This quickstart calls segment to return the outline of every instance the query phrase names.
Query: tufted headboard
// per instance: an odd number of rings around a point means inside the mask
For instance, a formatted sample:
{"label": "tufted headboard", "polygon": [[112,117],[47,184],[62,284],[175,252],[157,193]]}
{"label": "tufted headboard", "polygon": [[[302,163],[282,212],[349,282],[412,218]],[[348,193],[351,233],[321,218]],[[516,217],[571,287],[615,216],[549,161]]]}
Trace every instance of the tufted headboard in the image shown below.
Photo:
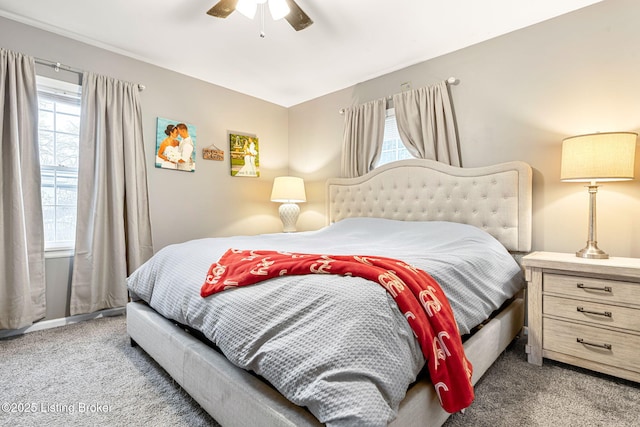
{"label": "tufted headboard", "polygon": [[446,221],[464,223],[476,226],[491,234],[511,252],[525,252],[531,250],[532,214],[532,169],[527,163],[516,161],[478,168],[461,168],[430,160],[411,159],[386,164],[361,177],[353,178],[335,178],[327,180],[329,224],[350,217],[376,217],[412,221]]}

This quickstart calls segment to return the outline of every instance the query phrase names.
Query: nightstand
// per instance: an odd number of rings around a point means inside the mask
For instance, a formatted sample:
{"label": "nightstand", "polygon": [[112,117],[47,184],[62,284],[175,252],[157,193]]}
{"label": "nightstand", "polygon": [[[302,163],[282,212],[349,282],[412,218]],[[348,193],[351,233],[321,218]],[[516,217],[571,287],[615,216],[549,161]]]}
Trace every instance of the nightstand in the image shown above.
{"label": "nightstand", "polygon": [[542,252],[534,252],[522,258],[527,283],[528,313],[528,344],[526,348],[529,363],[542,365],[543,357],[634,381],[640,382],[640,259],[630,258],[586,259],[577,257],[573,254]]}

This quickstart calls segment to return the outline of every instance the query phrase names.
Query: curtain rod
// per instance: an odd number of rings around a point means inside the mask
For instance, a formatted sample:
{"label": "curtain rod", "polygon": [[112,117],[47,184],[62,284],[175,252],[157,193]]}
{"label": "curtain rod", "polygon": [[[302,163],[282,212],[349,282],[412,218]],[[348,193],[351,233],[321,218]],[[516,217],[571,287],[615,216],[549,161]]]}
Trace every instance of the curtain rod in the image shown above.
{"label": "curtain rod", "polygon": [[[51,67],[57,72],[61,71],[65,71],[81,75],[85,72],[79,69],[74,68],[67,65],[61,64],[60,62],[56,62],[39,58],[34,58],[36,63],[42,65]],[[138,88],[141,92],[146,88],[143,84],[137,84]]]}
{"label": "curtain rod", "polygon": [[[447,84],[452,85],[456,85],[461,81],[455,77],[451,76],[453,77],[449,77],[446,81]],[[339,110],[339,114],[343,115],[347,109],[343,108]],[[387,100],[391,100],[393,97],[394,96],[390,95],[386,97]]]}

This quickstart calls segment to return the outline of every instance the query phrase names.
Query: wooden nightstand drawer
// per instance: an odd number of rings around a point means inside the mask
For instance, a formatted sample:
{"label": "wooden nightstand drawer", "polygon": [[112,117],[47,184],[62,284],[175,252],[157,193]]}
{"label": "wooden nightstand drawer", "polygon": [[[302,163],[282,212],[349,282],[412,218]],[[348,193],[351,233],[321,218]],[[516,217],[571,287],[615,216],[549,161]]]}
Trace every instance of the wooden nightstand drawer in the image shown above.
{"label": "wooden nightstand drawer", "polygon": [[640,258],[583,259],[567,253],[535,252],[523,257],[522,262],[527,282],[528,342],[526,349],[529,363],[541,365],[544,358],[551,359],[634,381],[640,382]]}
{"label": "wooden nightstand drawer", "polygon": [[583,322],[587,322],[596,325],[624,329],[634,331],[640,333],[640,310],[612,305],[598,303],[564,298],[553,296],[543,295],[543,314],[550,315]]}
{"label": "wooden nightstand drawer", "polygon": [[574,298],[596,300],[607,303],[617,303],[628,304],[633,301],[637,302],[639,298],[639,286],[632,283],[612,280],[548,273],[544,275],[543,290],[544,293],[551,293],[569,296]]}
{"label": "wooden nightstand drawer", "polygon": [[549,350],[560,353],[635,372],[640,372],[639,356],[640,352],[640,336],[616,332],[591,326],[569,323],[553,319],[545,319],[543,329],[544,341],[543,346],[544,350]]}

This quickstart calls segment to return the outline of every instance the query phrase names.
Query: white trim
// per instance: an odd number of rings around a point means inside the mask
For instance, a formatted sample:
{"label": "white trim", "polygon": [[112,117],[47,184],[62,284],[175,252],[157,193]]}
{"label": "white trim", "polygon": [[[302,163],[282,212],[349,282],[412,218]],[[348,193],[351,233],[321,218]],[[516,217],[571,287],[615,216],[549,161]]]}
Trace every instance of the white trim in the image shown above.
{"label": "white trim", "polygon": [[55,248],[49,249],[45,248],[45,259],[60,258],[69,258],[73,257],[75,252],[74,248]]}
{"label": "white trim", "polygon": [[33,325],[19,329],[4,330],[0,330],[0,339],[32,332],[59,327],[103,317],[110,317],[125,314],[125,307],[115,308],[107,309],[92,313],[76,315],[68,317],[43,321],[35,323]]}
{"label": "white trim", "polygon": [[36,77],[36,82],[38,87],[38,91],[43,92],[64,95],[80,100],[82,90],[82,86],[80,85],[38,75]]}

